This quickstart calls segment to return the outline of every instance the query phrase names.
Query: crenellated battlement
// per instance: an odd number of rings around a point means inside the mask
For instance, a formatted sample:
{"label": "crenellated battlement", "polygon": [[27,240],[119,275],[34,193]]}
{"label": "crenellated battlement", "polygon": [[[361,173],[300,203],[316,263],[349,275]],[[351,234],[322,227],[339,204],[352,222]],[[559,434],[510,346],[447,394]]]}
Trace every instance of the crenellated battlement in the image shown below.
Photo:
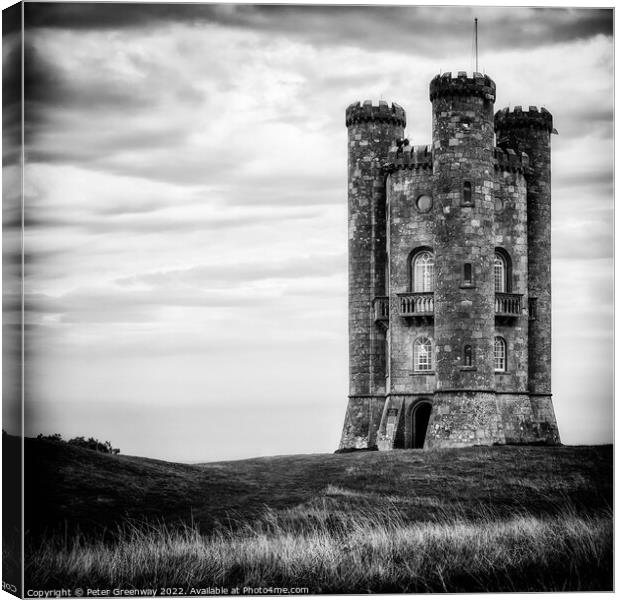
{"label": "crenellated battlement", "polygon": [[496,112],[495,117],[495,131],[501,130],[527,128],[546,130],[550,133],[554,133],[553,122],[552,115],[543,107],[530,106],[529,110],[525,110],[520,106],[515,106],[513,109],[505,108]]}
{"label": "crenellated battlement", "polygon": [[450,71],[434,77],[430,84],[430,100],[433,101],[437,98],[443,97],[464,96],[479,96],[485,100],[494,102],[496,95],[496,86],[493,80],[489,77],[476,72],[470,74],[460,70],[454,78]]}
{"label": "crenellated battlement", "polygon": [[432,149],[430,145],[408,145],[400,144],[391,147],[388,154],[388,161],[383,170],[390,172],[400,169],[432,169]]}
{"label": "crenellated battlement", "polygon": [[386,102],[382,100],[375,106],[371,100],[365,100],[363,103],[357,102],[350,105],[346,110],[346,126],[348,127],[353,124],[369,122],[382,122],[389,123],[406,127],[406,117],[405,110],[399,105],[393,102],[391,106]]}
{"label": "crenellated battlement", "polygon": [[505,149],[498,147],[494,147],[494,166],[496,170],[514,172],[519,172],[523,173],[529,166],[529,158],[527,154],[523,152],[519,153],[512,149]]}

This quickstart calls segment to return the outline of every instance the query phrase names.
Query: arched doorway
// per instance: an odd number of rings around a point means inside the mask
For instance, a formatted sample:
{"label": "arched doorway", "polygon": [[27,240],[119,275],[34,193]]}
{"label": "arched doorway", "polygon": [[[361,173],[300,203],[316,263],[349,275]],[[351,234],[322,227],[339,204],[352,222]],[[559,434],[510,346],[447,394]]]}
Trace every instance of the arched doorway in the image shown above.
{"label": "arched doorway", "polygon": [[412,416],[411,428],[412,434],[412,448],[423,448],[432,406],[430,402],[426,401],[422,401],[414,407],[411,414]]}

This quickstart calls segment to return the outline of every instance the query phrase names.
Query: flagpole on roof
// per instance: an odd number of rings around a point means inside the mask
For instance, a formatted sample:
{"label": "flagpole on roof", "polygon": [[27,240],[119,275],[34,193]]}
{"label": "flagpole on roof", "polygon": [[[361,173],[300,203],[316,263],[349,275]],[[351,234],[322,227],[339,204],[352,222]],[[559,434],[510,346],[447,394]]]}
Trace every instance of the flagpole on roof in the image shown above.
{"label": "flagpole on roof", "polygon": [[474,20],[475,30],[474,28],[475,42],[475,71],[478,72],[478,20],[476,17]]}

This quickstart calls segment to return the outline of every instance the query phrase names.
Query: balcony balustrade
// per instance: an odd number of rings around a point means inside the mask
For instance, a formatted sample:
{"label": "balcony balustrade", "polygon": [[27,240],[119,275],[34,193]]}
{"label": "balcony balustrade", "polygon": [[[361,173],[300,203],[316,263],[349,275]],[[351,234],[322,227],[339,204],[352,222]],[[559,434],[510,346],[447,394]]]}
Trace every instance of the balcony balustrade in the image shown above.
{"label": "balcony balustrade", "polygon": [[403,317],[415,317],[432,316],[434,312],[434,296],[433,292],[424,292],[422,293],[408,293],[398,294],[399,302],[399,315]]}
{"label": "balcony balustrade", "polygon": [[495,315],[501,317],[520,317],[522,310],[522,294],[501,293],[497,292],[495,294]]}
{"label": "balcony balustrade", "polygon": [[[398,302],[399,316],[404,317],[432,317],[434,314],[434,296],[433,292],[416,293],[406,293],[398,294]],[[499,317],[519,317],[522,313],[522,295],[509,293],[495,293],[495,315]],[[389,321],[389,297],[385,296],[381,296],[374,299],[373,304],[374,318],[375,322],[385,322]]]}

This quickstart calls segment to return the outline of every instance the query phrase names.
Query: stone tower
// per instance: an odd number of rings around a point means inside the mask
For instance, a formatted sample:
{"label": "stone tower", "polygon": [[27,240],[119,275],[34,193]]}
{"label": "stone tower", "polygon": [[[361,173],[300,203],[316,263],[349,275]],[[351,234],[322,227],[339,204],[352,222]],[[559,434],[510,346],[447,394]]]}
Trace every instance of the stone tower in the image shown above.
{"label": "stone tower", "polygon": [[461,73],[436,76],[430,85],[433,121],[431,146],[413,146],[404,138],[405,110],[395,104],[363,102],[347,108],[349,211],[349,332],[350,394],[340,448],[427,448],[514,443],[560,443],[551,398],[550,181],[550,134],[554,131],[550,112],[534,108],[494,111],[496,84],[486,75]]}

